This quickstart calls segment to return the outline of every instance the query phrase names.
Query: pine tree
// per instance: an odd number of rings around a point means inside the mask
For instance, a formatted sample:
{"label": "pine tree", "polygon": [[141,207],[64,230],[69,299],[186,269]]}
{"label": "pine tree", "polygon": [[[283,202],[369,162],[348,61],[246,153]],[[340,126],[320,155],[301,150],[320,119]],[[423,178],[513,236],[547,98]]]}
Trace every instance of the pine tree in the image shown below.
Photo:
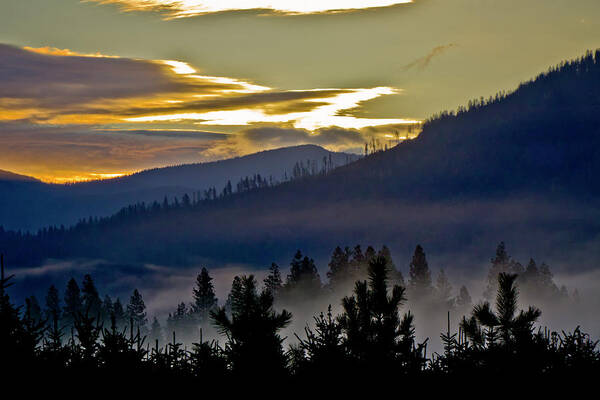
{"label": "pine tree", "polygon": [[287,361],[282,346],[283,339],[279,336],[278,332],[290,323],[291,314],[284,310],[279,313],[273,310],[273,297],[265,290],[258,294],[256,279],[251,275],[239,277],[239,287],[232,293],[231,306],[231,317],[223,307],[211,312],[211,316],[220,333],[227,335],[227,343],[225,351],[232,366],[234,374],[243,378],[263,376],[267,375],[278,379],[285,376]]}
{"label": "pine tree", "polygon": [[518,299],[518,289],[515,283],[517,278],[516,274],[499,273],[498,278],[498,290],[496,298],[496,311],[494,312],[489,302],[475,306],[470,319],[463,318],[461,326],[468,337],[475,345],[483,347],[492,347],[496,345],[495,338],[497,334],[503,346],[512,346],[532,341],[533,325],[541,315],[541,310],[531,306],[525,311],[521,310],[517,315]]}
{"label": "pine tree", "polygon": [[113,302],[112,309],[112,314],[114,315],[116,327],[120,329],[126,325],[127,321],[126,322],[127,317],[123,306],[119,298],[118,297],[114,303]]}
{"label": "pine tree", "polygon": [[195,319],[191,312],[183,301],[177,305],[177,306],[175,311],[171,314],[170,313],[167,322],[167,330],[172,333],[172,332],[176,332],[178,336],[186,338],[194,333]]}
{"label": "pine tree", "polygon": [[152,321],[149,335],[150,343],[156,343],[157,340],[159,344],[164,341],[163,331],[162,333],[162,328],[156,316],[154,316]]}
{"label": "pine tree", "polygon": [[51,285],[47,293],[45,300],[45,308],[44,312],[46,320],[50,322],[55,319],[58,321],[60,320],[62,315],[61,310],[60,301],[58,291],[54,285]]}
{"label": "pine tree", "polygon": [[321,281],[315,265],[314,260],[302,255],[299,249],[290,264],[290,273],[287,278],[286,285],[286,289],[294,291],[298,294],[302,294],[304,297],[313,296],[318,293],[321,288]]}
{"label": "pine tree", "polygon": [[552,272],[550,271],[550,267],[545,263],[541,263],[539,270],[539,283],[543,300],[550,301],[555,301],[561,297],[559,297],[560,291],[558,287],[554,281]]}
{"label": "pine tree", "polygon": [[36,297],[32,295],[25,299],[25,319],[36,325],[43,321],[42,311],[38,301]]}
{"label": "pine tree", "polygon": [[388,272],[390,283],[391,286],[398,285],[405,287],[406,286],[402,272],[396,268],[392,258],[391,252],[388,247],[384,244],[378,254],[378,255],[382,257],[386,260],[386,264]]}
{"label": "pine tree", "polygon": [[86,274],[83,280],[81,293],[82,297],[83,312],[87,312],[91,316],[95,318],[102,315],[102,302],[99,295],[98,291],[96,288],[91,275]]}
{"label": "pine tree", "polygon": [[511,261],[512,261],[506,250],[505,242],[501,242],[496,249],[496,253],[495,257],[490,260],[492,264],[488,273],[487,281],[487,285],[484,292],[484,296],[487,300],[491,299],[496,292],[498,287],[498,275],[501,273],[510,273]]}
{"label": "pine tree", "polygon": [[453,307],[454,303],[452,296],[452,292],[453,288],[448,279],[444,269],[441,269],[438,274],[436,281],[436,285],[435,290],[438,301],[442,306],[449,309]]}
{"label": "pine tree", "polygon": [[365,263],[366,265],[370,264],[370,262],[374,260],[377,254],[375,250],[372,246],[369,245],[365,251],[364,257],[365,259]]}
{"label": "pine tree", "polygon": [[470,307],[472,303],[472,299],[468,290],[466,286],[462,285],[460,289],[458,295],[456,299],[456,305],[460,308]]}
{"label": "pine tree", "polygon": [[350,271],[350,251],[347,247],[344,251],[339,245],[334,250],[329,263],[329,270],[327,274],[331,286],[335,287],[349,280],[353,280],[352,271]]}
{"label": "pine tree", "polygon": [[[355,286],[354,295],[343,299],[342,303],[344,311],[339,320],[346,337],[346,345],[351,356],[365,366],[370,373],[377,371],[387,371],[394,366],[414,367],[421,368],[424,362],[421,353],[421,346],[414,347],[414,329],[411,315],[406,313],[401,320],[399,313],[400,307],[406,300],[404,287],[396,285],[388,292],[388,274],[385,257],[377,256],[369,265],[369,281],[358,281]],[[414,360],[418,366],[413,365]]]}
{"label": "pine tree", "polygon": [[268,274],[265,278],[263,282],[265,287],[265,290],[270,293],[275,300],[279,294],[281,290],[283,285],[281,276],[278,265],[276,263],[272,263]]}
{"label": "pine tree", "polygon": [[417,300],[424,298],[430,295],[433,289],[432,284],[431,275],[423,248],[419,245],[417,245],[411,262],[409,268],[409,277],[410,275],[409,284],[410,292],[411,296]]}
{"label": "pine tree", "polygon": [[353,274],[353,281],[360,279],[366,279],[366,269],[368,266],[365,262],[365,257],[363,253],[360,245],[356,245],[352,251],[352,257],[350,261],[351,266]]}
{"label": "pine tree", "polygon": [[240,294],[242,289],[241,283],[241,279],[238,275],[233,278],[231,289],[229,293],[225,304],[225,308],[228,315],[231,315],[233,307],[235,308],[234,302],[239,298],[240,298]]}
{"label": "pine tree", "polygon": [[64,314],[65,326],[69,329],[73,327],[75,319],[79,314],[83,312],[83,305],[79,286],[73,277],[68,282],[64,297]]}
{"label": "pine tree", "polygon": [[134,329],[139,329],[142,335],[145,335],[147,330],[146,326],[148,321],[147,320],[146,307],[141,294],[137,289],[134,289],[133,293],[127,306],[127,316],[132,320],[134,325]]}
{"label": "pine tree", "polygon": [[107,294],[102,302],[101,306],[101,310],[102,320],[105,322],[110,322],[111,320],[111,316],[113,315],[114,311],[113,301],[112,301],[111,297]]}
{"label": "pine tree", "polygon": [[192,311],[199,322],[204,323],[207,319],[209,313],[217,304],[217,299],[215,295],[214,288],[212,281],[213,279],[209,274],[207,268],[202,268],[201,272],[197,275],[196,282],[196,286],[193,290],[193,298]]}
{"label": "pine tree", "polygon": [[22,320],[20,316],[21,312],[19,307],[15,307],[12,303],[6,289],[13,284],[12,280],[14,275],[6,276],[4,266],[4,257],[0,253],[0,357],[4,371],[3,383],[10,384],[6,379],[11,378],[10,374],[14,374],[31,373],[32,362],[34,362],[37,345],[42,336],[42,328],[41,324],[28,324],[28,320]]}

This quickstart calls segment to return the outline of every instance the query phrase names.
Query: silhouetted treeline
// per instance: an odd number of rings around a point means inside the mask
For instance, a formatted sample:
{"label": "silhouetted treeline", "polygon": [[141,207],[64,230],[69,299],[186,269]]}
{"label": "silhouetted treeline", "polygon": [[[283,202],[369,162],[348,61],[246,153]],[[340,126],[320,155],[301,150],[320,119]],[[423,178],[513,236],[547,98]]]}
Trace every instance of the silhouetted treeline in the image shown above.
{"label": "silhouetted treeline", "polygon": [[[62,376],[104,379],[143,378],[215,382],[254,382],[266,378],[275,386],[288,382],[320,382],[325,375],[330,379],[389,379],[393,377],[433,379],[454,377],[466,380],[515,376],[530,379],[592,376],[600,372],[600,353],[595,342],[578,327],[571,332],[552,332],[536,324],[542,311],[534,306],[520,311],[519,293],[531,284],[532,267],[518,275],[504,271],[505,267],[517,265],[507,256],[504,244],[500,244],[490,267],[489,283],[495,285],[490,300],[473,306],[465,286],[453,297],[447,277],[441,271],[434,285],[423,248],[417,245],[410,266],[408,282],[396,268],[387,249],[335,248],[329,265],[328,284],[322,284],[313,260],[297,251],[290,264],[290,273],[284,281],[278,266],[273,263],[261,287],[253,275],[235,276],[227,302],[219,307],[209,271],[203,268],[196,278],[192,304],[180,303],[163,329],[155,316],[150,324],[141,292],[135,289],[126,305],[107,296],[101,298],[91,276],[86,275],[80,286],[73,278],[69,281],[62,297],[55,286],[49,287],[43,307],[34,296],[26,298],[25,307],[14,306],[8,292],[13,276],[6,276],[3,258],[0,285],[0,359],[13,375],[26,374],[30,379],[57,378]],[[279,299],[308,299],[347,283],[353,285],[350,294],[338,300],[341,312],[335,316],[331,307],[314,317],[314,323],[296,335],[297,343],[286,347],[281,332],[294,318],[290,312],[277,306]],[[414,314],[404,308],[410,298],[433,303],[448,311],[448,324],[440,328],[444,347],[441,353],[427,353],[428,339],[418,342],[415,332]],[[206,340],[202,330],[208,324],[215,325],[223,340]],[[449,314],[463,309],[465,314],[459,327],[451,327]],[[180,339],[185,334],[196,338],[189,348]],[[541,278],[536,289],[549,287]]]}
{"label": "silhouetted treeline", "polygon": [[[14,265],[29,266],[39,265],[48,258],[54,258],[58,259],[78,254],[85,257],[91,255],[89,247],[85,249],[76,243],[83,238],[87,238],[116,225],[121,225],[156,218],[169,218],[176,214],[180,215],[192,211],[203,211],[205,207],[218,200],[224,200],[236,194],[242,194],[260,189],[271,188],[281,184],[297,181],[314,176],[324,176],[340,166],[334,163],[331,156],[323,158],[321,166],[314,160],[299,161],[295,163],[290,175],[285,172],[281,180],[274,180],[272,176],[264,177],[259,174],[243,177],[233,186],[230,180],[219,192],[215,187],[169,199],[166,195],[161,201],[154,201],[150,203],[141,202],[124,207],[112,216],[106,217],[91,217],[82,219],[76,224],[67,228],[63,225],[44,228],[39,230],[35,233],[18,231],[6,231],[0,224],[0,249],[11,249],[11,261]],[[347,157],[345,166],[352,161]],[[169,262],[175,261],[171,256]],[[92,245],[93,241],[87,244]]]}

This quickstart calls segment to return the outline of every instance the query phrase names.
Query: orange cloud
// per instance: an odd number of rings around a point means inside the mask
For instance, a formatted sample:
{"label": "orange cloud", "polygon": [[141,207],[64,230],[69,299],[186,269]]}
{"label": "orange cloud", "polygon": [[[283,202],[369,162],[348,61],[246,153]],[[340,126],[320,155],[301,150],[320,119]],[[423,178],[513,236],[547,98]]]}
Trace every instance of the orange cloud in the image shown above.
{"label": "orange cloud", "polygon": [[120,58],[117,56],[112,56],[101,54],[100,52],[92,53],[80,53],[67,49],[61,49],[49,46],[36,48],[26,46],[22,49],[36,53],[45,55],[62,56],[74,56],[87,57],[110,58]]}
{"label": "orange cloud", "polygon": [[316,1],[294,0],[86,0],[106,4],[117,4],[125,11],[154,11],[163,13],[169,18],[181,18],[228,11],[255,10],[267,10],[286,15],[344,12],[358,10],[381,7],[387,7],[400,4],[412,3],[412,0],[326,0]]}
{"label": "orange cloud", "polygon": [[[335,150],[360,152],[365,141],[375,140],[390,141],[386,136],[420,122],[410,118],[364,118],[356,115],[364,103],[382,96],[398,95],[402,90],[389,87],[279,90],[241,79],[203,74],[196,68],[179,60],[145,60],[104,56],[98,53],[90,55],[53,47],[23,48],[0,44],[0,141],[4,150],[0,168],[56,182],[89,180],[121,175],[156,166],[204,161],[245,154],[268,148],[313,143]],[[199,124],[228,134],[198,130]]]}

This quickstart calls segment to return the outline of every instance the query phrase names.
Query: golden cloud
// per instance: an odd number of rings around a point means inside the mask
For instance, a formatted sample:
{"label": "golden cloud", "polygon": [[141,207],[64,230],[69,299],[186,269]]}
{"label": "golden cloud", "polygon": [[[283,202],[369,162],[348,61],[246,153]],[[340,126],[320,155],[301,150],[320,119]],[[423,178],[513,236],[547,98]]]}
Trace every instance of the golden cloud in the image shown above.
{"label": "golden cloud", "polygon": [[267,10],[284,14],[308,14],[340,12],[391,6],[401,4],[412,3],[412,0],[328,0],[316,1],[294,0],[85,0],[106,4],[116,4],[126,11],[157,11],[163,13],[169,18],[181,18],[228,11],[255,10]]}
{"label": "golden cloud", "polygon": [[[360,151],[365,142],[373,139],[384,140],[395,131],[407,129],[420,121],[408,118],[364,118],[356,115],[364,103],[382,96],[396,95],[402,91],[392,87],[279,90],[241,79],[203,74],[186,62],[175,60],[145,60],[108,56],[98,53],[86,54],[51,47],[23,48],[0,44],[0,140],[5,151],[0,168],[15,171],[49,181],[67,181],[97,179],[124,174],[155,166],[203,161],[245,154],[264,149],[308,143],[318,144],[334,150]],[[208,132],[198,126],[209,127],[220,132]]]}
{"label": "golden cloud", "polygon": [[413,119],[384,118],[360,118],[350,114],[364,102],[386,95],[398,94],[400,90],[389,87],[346,89],[331,88],[281,91],[236,78],[204,75],[185,62],[173,60],[143,60],[103,56],[98,53],[89,55],[53,48],[18,48],[0,44],[0,109],[3,120],[29,119],[37,123],[56,124],[92,124],[143,123],[192,121],[201,125],[247,126],[259,123],[286,123],[296,128],[312,130],[334,126],[351,129],[393,124],[411,124],[419,122]]}

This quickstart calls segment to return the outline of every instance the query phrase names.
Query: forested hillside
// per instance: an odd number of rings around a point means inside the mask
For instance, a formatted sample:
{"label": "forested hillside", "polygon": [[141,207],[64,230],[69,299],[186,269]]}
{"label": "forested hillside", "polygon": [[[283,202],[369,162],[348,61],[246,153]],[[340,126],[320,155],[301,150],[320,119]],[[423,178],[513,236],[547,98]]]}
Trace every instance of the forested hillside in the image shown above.
{"label": "forested hillside", "polygon": [[32,178],[0,171],[0,225],[7,229],[35,230],[50,225],[63,225],[68,226],[87,216],[107,216],[132,203],[162,200],[164,196],[181,198],[186,192],[191,197],[205,198],[208,191],[222,190],[229,180],[235,186],[242,179],[259,175],[271,185],[293,178],[295,164],[300,163],[314,174],[324,168],[330,170],[338,166],[345,165],[357,159],[356,155],[328,151],[321,147],[313,145],[302,145],[256,153],[245,156],[214,162],[181,165],[147,170],[120,178],[69,184],[46,184]]}
{"label": "forested hillside", "polygon": [[[146,262],[185,265],[200,259],[265,264],[301,246],[319,257],[336,244],[354,242],[389,243],[391,248],[403,255],[416,242],[430,244],[450,260],[455,255],[504,239],[515,247],[526,246],[528,250],[564,261],[586,247],[597,248],[600,232],[599,186],[597,178],[600,167],[600,50],[573,61],[564,63],[522,85],[514,92],[472,102],[455,112],[444,112],[428,121],[419,137],[327,173],[309,176],[279,185],[232,193],[193,203],[181,199],[131,206],[108,218],[84,221],[68,229],[49,228],[33,236],[4,231],[0,236],[0,247],[6,251],[14,264],[37,265],[47,258],[89,257],[128,262]],[[576,267],[584,268],[595,263],[600,255],[594,253]]]}

